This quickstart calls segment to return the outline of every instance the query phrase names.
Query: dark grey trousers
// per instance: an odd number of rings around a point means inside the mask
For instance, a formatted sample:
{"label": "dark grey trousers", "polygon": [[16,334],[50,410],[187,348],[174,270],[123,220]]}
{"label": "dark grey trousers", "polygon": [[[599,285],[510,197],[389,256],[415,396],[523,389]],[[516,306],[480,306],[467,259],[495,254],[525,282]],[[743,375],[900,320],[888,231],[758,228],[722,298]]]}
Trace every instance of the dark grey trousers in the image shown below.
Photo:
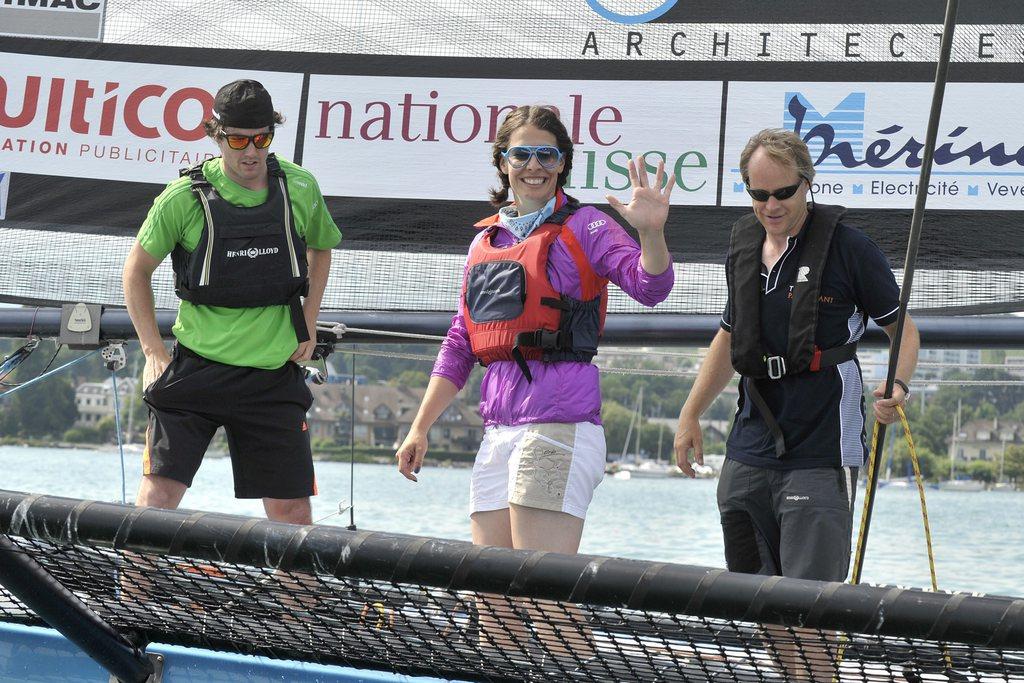
{"label": "dark grey trousers", "polygon": [[790,470],[775,470],[751,466],[726,458],[719,480],[717,496],[724,536],[726,564],[730,571],[829,581],[845,581],[850,565],[853,511],[858,468],[817,468]]}

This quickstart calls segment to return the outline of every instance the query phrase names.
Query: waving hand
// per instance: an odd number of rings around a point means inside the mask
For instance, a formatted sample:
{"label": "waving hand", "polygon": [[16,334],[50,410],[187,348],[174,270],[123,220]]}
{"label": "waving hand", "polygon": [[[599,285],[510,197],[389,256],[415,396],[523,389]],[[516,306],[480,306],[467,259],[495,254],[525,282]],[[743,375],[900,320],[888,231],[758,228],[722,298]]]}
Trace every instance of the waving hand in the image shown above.
{"label": "waving hand", "polygon": [[641,156],[636,164],[632,158],[628,163],[628,170],[631,183],[632,195],[629,203],[625,204],[612,195],[605,196],[608,202],[640,235],[662,232],[668,215],[670,196],[675,183],[674,174],[669,176],[666,184],[665,179],[664,161],[659,161],[653,186],[651,185],[646,168],[645,157]]}

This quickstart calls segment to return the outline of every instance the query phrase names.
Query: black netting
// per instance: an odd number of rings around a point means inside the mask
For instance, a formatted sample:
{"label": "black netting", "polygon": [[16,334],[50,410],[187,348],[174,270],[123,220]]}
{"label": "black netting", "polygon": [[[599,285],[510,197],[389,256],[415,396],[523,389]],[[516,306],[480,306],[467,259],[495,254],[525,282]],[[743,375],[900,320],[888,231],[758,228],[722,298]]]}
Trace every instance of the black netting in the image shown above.
{"label": "black netting", "polygon": [[[46,573],[119,633],[137,642],[161,642],[370,669],[473,680],[716,681],[951,681],[1024,681],[1024,600],[736,574],[719,569],[595,556],[565,555],[476,546],[463,542],[317,526],[302,527],[230,515],[161,510],[0,491],[0,529],[12,543],[10,552],[30,561],[20,574]],[[40,620],[8,591],[0,588],[0,620],[36,624]],[[1,557],[5,577],[15,563]]]}
{"label": "black netting", "polygon": [[[782,681],[805,677],[824,681],[837,674],[843,681],[1003,681],[1024,680],[1024,652],[893,636],[871,636],[728,620],[438,589],[397,582],[371,581],[283,571],[236,564],[49,543],[18,538],[15,543],[116,630],[152,641],[197,646],[273,657],[472,680],[715,681]],[[7,622],[40,623],[18,600],[0,588],[0,618]]]}

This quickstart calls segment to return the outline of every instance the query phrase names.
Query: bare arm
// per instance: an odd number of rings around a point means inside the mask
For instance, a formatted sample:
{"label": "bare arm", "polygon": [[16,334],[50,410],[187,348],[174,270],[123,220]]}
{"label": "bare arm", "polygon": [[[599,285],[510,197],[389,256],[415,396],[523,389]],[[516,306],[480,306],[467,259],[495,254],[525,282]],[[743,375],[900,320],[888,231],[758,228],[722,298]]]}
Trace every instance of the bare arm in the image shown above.
{"label": "bare arm", "polygon": [[[913,320],[907,315],[904,326],[897,363],[895,377],[909,386],[916,367],[920,345],[919,333]],[[872,393],[876,398],[873,408],[876,420],[884,424],[891,424],[899,419],[895,407],[906,403],[907,397],[902,387],[898,384],[894,384],[891,399],[884,399],[885,383],[884,379]],[[891,340],[895,337],[897,324],[893,323],[883,328]]]}
{"label": "bare arm", "polygon": [[315,348],[316,342],[316,322],[319,314],[323,296],[328,280],[331,263],[331,249],[307,249],[306,254],[308,266],[309,292],[303,301],[303,313],[310,339],[306,342],[299,343],[289,360],[298,362],[310,359]]}
{"label": "bare arm", "polygon": [[415,474],[419,472],[428,447],[427,436],[430,428],[438,418],[453,401],[459,390],[455,384],[446,378],[435,375],[431,377],[426,391],[410,430],[403,443],[396,453],[400,473],[412,481],[417,481]]}
{"label": "bare arm", "polygon": [[156,320],[155,307],[151,279],[160,262],[145,251],[139,243],[135,242],[125,262],[122,275],[123,284],[128,312],[137,333],[146,362],[143,375],[143,387],[148,387],[164,370],[170,361],[170,357],[162,340]]}
{"label": "bare arm", "polygon": [[674,441],[677,464],[686,475],[691,477],[695,476],[688,457],[689,451],[693,449],[695,462],[703,465],[703,444],[699,419],[725,387],[735,374],[730,357],[731,334],[720,328],[713,340],[702,364],[696,380],[680,413],[678,429]]}

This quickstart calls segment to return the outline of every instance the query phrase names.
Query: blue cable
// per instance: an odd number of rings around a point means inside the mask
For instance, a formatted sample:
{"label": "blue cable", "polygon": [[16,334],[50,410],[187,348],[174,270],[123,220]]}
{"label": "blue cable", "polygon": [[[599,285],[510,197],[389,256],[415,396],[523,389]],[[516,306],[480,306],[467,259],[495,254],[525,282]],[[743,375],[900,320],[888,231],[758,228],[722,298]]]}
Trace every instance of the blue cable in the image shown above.
{"label": "blue cable", "polygon": [[112,385],[114,400],[114,410],[116,435],[120,459],[122,494],[121,500],[122,504],[126,504],[126,482],[125,461],[123,447],[120,418],[119,399],[117,385],[117,370],[111,370]]}
{"label": "blue cable", "polygon": [[74,365],[97,353],[99,348],[86,354],[78,358],[48,372],[38,376],[33,379],[8,390],[0,395],[0,399],[5,398],[40,381]]}

